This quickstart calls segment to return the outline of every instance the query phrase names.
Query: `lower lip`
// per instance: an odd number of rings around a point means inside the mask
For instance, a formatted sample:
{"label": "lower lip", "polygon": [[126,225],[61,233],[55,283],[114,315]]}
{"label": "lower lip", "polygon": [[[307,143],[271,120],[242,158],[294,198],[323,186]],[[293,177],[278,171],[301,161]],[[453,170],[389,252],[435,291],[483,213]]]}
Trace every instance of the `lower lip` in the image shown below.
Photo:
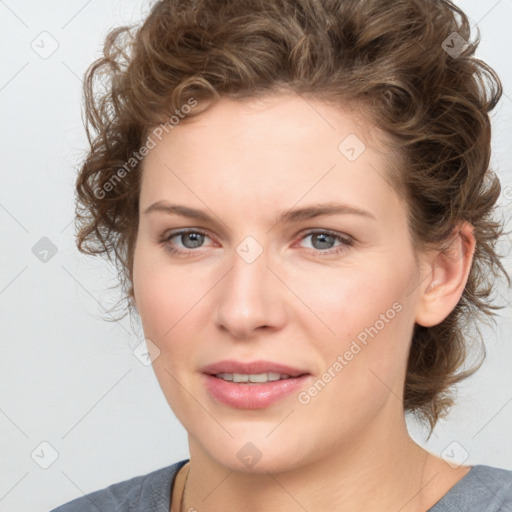
{"label": "lower lip", "polygon": [[215,399],[224,404],[233,407],[243,409],[258,409],[267,407],[293,393],[303,386],[305,382],[312,375],[304,375],[299,377],[257,384],[234,383],[211,375],[202,374],[206,382],[206,386],[209,392]]}

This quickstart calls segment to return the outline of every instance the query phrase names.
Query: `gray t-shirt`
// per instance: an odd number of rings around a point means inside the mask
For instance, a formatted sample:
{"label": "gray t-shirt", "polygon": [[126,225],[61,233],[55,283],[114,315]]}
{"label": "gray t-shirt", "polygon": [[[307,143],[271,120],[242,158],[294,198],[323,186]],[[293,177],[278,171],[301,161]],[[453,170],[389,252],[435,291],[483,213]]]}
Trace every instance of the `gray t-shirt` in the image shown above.
{"label": "gray t-shirt", "polygon": [[[103,489],[85,495],[58,507],[49,512],[169,512],[171,500],[171,490],[176,474],[188,460],[183,460],[167,467],[111,485]],[[474,465],[470,471],[449,490],[428,512],[512,512],[512,471],[483,465]]]}

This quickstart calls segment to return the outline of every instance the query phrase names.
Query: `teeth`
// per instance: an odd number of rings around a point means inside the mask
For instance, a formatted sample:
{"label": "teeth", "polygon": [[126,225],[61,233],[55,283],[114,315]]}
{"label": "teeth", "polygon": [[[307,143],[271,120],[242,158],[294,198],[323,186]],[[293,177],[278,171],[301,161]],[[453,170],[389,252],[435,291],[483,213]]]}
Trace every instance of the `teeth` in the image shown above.
{"label": "teeth", "polygon": [[246,383],[250,384],[255,383],[265,383],[271,381],[284,380],[290,378],[290,376],[285,374],[281,374],[274,372],[269,372],[267,373],[256,374],[252,374],[222,373],[216,374],[216,377],[220,378],[226,381],[232,381],[236,383]]}

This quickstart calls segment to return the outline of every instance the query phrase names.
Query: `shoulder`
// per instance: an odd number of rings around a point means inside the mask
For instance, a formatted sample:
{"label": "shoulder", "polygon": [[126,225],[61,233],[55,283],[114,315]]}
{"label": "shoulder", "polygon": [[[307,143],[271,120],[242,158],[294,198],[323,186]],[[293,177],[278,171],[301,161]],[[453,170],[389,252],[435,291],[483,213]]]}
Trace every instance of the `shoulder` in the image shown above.
{"label": "shoulder", "polygon": [[184,460],[165,467],[161,468],[144,475],[140,475],[123,481],[112,484],[104,488],[77,498],[54,509],[49,512],[104,512],[108,510],[116,510],[116,512],[132,511],[161,510],[169,510],[171,491],[171,483],[178,471],[188,460]]}
{"label": "shoulder", "polygon": [[508,512],[512,510],[512,471],[504,469],[483,465],[476,465],[435,505],[428,512],[466,511],[483,510],[487,512]]}

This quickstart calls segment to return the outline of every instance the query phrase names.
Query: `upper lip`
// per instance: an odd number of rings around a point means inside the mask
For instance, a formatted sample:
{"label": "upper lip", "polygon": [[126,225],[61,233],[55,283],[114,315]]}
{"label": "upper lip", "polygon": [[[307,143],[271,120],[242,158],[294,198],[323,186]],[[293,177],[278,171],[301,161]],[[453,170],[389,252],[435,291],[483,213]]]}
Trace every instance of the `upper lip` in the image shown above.
{"label": "upper lip", "polygon": [[304,374],[308,374],[309,372],[282,364],[274,362],[260,360],[245,362],[233,360],[224,360],[206,366],[201,369],[202,373],[213,375],[221,373],[255,374],[259,374],[272,372],[282,374],[288,375],[292,377],[297,377]]}

